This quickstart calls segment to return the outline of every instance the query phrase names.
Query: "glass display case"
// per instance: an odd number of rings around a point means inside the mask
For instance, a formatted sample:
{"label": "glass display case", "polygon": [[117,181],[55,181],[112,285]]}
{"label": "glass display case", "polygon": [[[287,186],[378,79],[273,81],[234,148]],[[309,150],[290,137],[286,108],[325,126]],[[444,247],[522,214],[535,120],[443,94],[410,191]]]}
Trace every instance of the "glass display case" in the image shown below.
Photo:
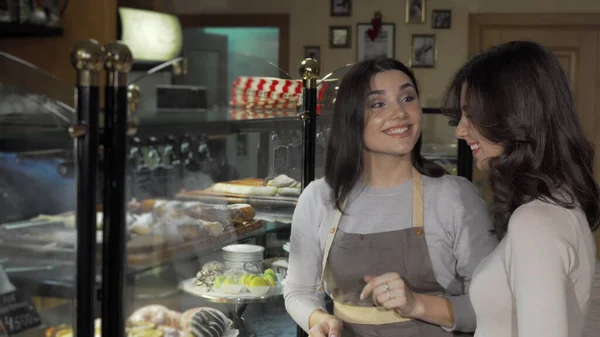
{"label": "glass display case", "polygon": [[[76,203],[74,171],[74,144],[67,131],[75,117],[73,87],[28,63],[4,53],[0,53],[0,224],[0,278],[1,334],[10,336],[22,333],[44,336],[45,327],[75,316],[75,291],[73,287],[76,261],[75,246],[77,234],[74,212]],[[27,309],[33,305],[37,310]]]}
{"label": "glass display case", "polygon": [[[279,316],[288,321],[286,327],[295,333],[295,325],[283,311],[282,290],[292,213],[303,186],[314,177],[314,167],[306,171],[306,145],[315,143],[310,114],[303,113],[303,99],[317,92],[315,84],[306,96],[303,84],[316,82],[314,75],[304,83],[271,64],[250,55],[224,55],[241,64],[215,71],[226,75],[201,82],[202,76],[188,76],[184,59],[176,59],[143,73],[127,73],[127,62],[113,56],[113,73],[106,71],[105,100],[99,105],[100,87],[93,81],[105,73],[99,69],[78,69],[78,86],[73,86],[16,57],[0,53],[0,261],[0,290],[9,295],[16,290],[21,300],[31,304],[31,318],[23,332],[9,329],[4,321],[2,334],[56,337],[104,329],[120,325],[103,321],[122,321],[123,334],[175,335],[194,330],[196,335],[209,328],[226,329],[225,336],[248,336],[270,318],[250,308],[275,305]],[[95,189],[81,189],[83,162],[93,174]],[[119,144],[111,135],[127,114],[127,133]],[[93,303],[87,303],[81,294],[82,275],[87,273],[88,291]],[[93,317],[91,331],[82,325],[88,323],[80,312],[89,304]],[[94,235],[96,244],[81,245],[82,229]],[[80,203],[96,206],[82,223]],[[81,57],[89,57],[89,51],[80,50],[71,57],[82,68]],[[115,204],[121,189],[124,202],[121,210]],[[97,141],[93,157],[83,152]],[[116,298],[123,310],[110,312]],[[82,270],[82,260],[86,258],[93,263]],[[125,244],[121,250],[115,243],[121,238]],[[316,70],[305,64],[305,74]],[[123,183],[117,184],[121,167]],[[91,133],[96,120],[98,134]]]}

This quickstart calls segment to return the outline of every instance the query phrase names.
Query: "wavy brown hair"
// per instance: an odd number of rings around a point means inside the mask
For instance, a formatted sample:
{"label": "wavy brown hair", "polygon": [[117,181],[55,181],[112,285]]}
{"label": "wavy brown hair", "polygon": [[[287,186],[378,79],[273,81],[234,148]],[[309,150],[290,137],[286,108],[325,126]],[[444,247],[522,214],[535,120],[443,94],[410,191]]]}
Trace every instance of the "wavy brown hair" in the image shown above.
{"label": "wavy brown hair", "polygon": [[[492,48],[472,58],[456,73],[443,98],[443,113],[453,118],[460,119],[461,113],[460,99],[462,86],[466,86],[466,116],[478,131],[489,140],[504,147],[503,154],[490,160],[489,182],[493,195],[491,211],[496,235],[501,238],[505,235],[510,217],[519,206],[536,199],[547,201],[571,209],[579,206],[584,212],[592,230],[596,230],[600,224],[600,190],[593,176],[593,148],[584,135],[579,122],[569,82],[556,57],[548,50],[537,43],[526,41],[513,41]],[[554,193],[559,189],[566,194],[567,198],[557,198]]]}

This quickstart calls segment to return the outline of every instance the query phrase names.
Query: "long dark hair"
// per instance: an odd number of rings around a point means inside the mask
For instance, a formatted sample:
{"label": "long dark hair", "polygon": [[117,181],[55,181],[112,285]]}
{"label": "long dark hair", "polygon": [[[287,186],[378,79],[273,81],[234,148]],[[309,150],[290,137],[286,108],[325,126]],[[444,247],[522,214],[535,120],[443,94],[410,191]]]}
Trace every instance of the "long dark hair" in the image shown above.
{"label": "long dark hair", "polygon": [[[496,233],[501,239],[506,233],[510,216],[519,206],[536,199],[544,200],[570,209],[579,206],[585,213],[591,229],[596,230],[600,224],[600,190],[593,177],[593,148],[584,135],[580,126],[569,82],[556,57],[541,45],[526,41],[514,41],[494,47],[474,57],[458,71],[443,98],[444,113],[458,120],[461,116],[460,98],[462,85],[466,85],[466,118],[487,139],[504,147],[503,154],[490,160],[489,182],[493,195],[491,212]],[[553,195],[557,190],[566,193],[566,198]]]}
{"label": "long dark hair", "polygon": [[[363,170],[363,153],[364,145],[363,136],[366,100],[372,78],[379,73],[390,70],[398,70],[406,74],[412,82],[418,95],[418,85],[413,73],[403,64],[395,59],[381,57],[366,60],[355,64],[343,78],[338,89],[334,110],[331,132],[327,147],[327,154],[325,164],[325,179],[332,190],[331,197],[336,207],[341,210],[341,203],[345,200],[360,178]],[[447,173],[442,167],[424,158],[420,152],[422,140],[420,136],[411,154],[414,167],[422,174],[432,177],[439,177]]]}

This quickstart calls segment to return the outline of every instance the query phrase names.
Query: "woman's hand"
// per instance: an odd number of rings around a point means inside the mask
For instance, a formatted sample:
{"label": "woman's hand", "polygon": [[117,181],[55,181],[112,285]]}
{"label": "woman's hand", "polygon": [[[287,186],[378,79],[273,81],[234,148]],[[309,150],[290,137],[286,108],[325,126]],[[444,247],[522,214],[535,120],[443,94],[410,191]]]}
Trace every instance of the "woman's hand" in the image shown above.
{"label": "woman's hand", "polygon": [[309,333],[309,337],[341,337],[341,332],[343,327],[343,323],[338,319],[335,316],[329,315],[326,317],[317,324],[311,327]]}
{"label": "woman's hand", "polygon": [[413,318],[422,315],[418,312],[422,311],[421,305],[416,294],[409,289],[398,273],[387,273],[379,276],[365,276],[364,279],[367,283],[361,293],[361,300],[371,295],[375,304],[386,308],[395,310],[404,317]]}

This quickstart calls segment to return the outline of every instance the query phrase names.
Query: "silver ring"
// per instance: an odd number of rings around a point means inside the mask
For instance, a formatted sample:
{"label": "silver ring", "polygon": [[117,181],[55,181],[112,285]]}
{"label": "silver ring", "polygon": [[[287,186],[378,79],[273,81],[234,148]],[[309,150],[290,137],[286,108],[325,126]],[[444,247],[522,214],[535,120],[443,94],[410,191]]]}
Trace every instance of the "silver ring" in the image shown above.
{"label": "silver ring", "polygon": [[386,291],[389,291],[389,286],[386,282],[384,285]]}
{"label": "silver ring", "polygon": [[392,300],[392,297],[390,293],[389,289],[386,289],[387,294],[390,300],[391,298]]}

